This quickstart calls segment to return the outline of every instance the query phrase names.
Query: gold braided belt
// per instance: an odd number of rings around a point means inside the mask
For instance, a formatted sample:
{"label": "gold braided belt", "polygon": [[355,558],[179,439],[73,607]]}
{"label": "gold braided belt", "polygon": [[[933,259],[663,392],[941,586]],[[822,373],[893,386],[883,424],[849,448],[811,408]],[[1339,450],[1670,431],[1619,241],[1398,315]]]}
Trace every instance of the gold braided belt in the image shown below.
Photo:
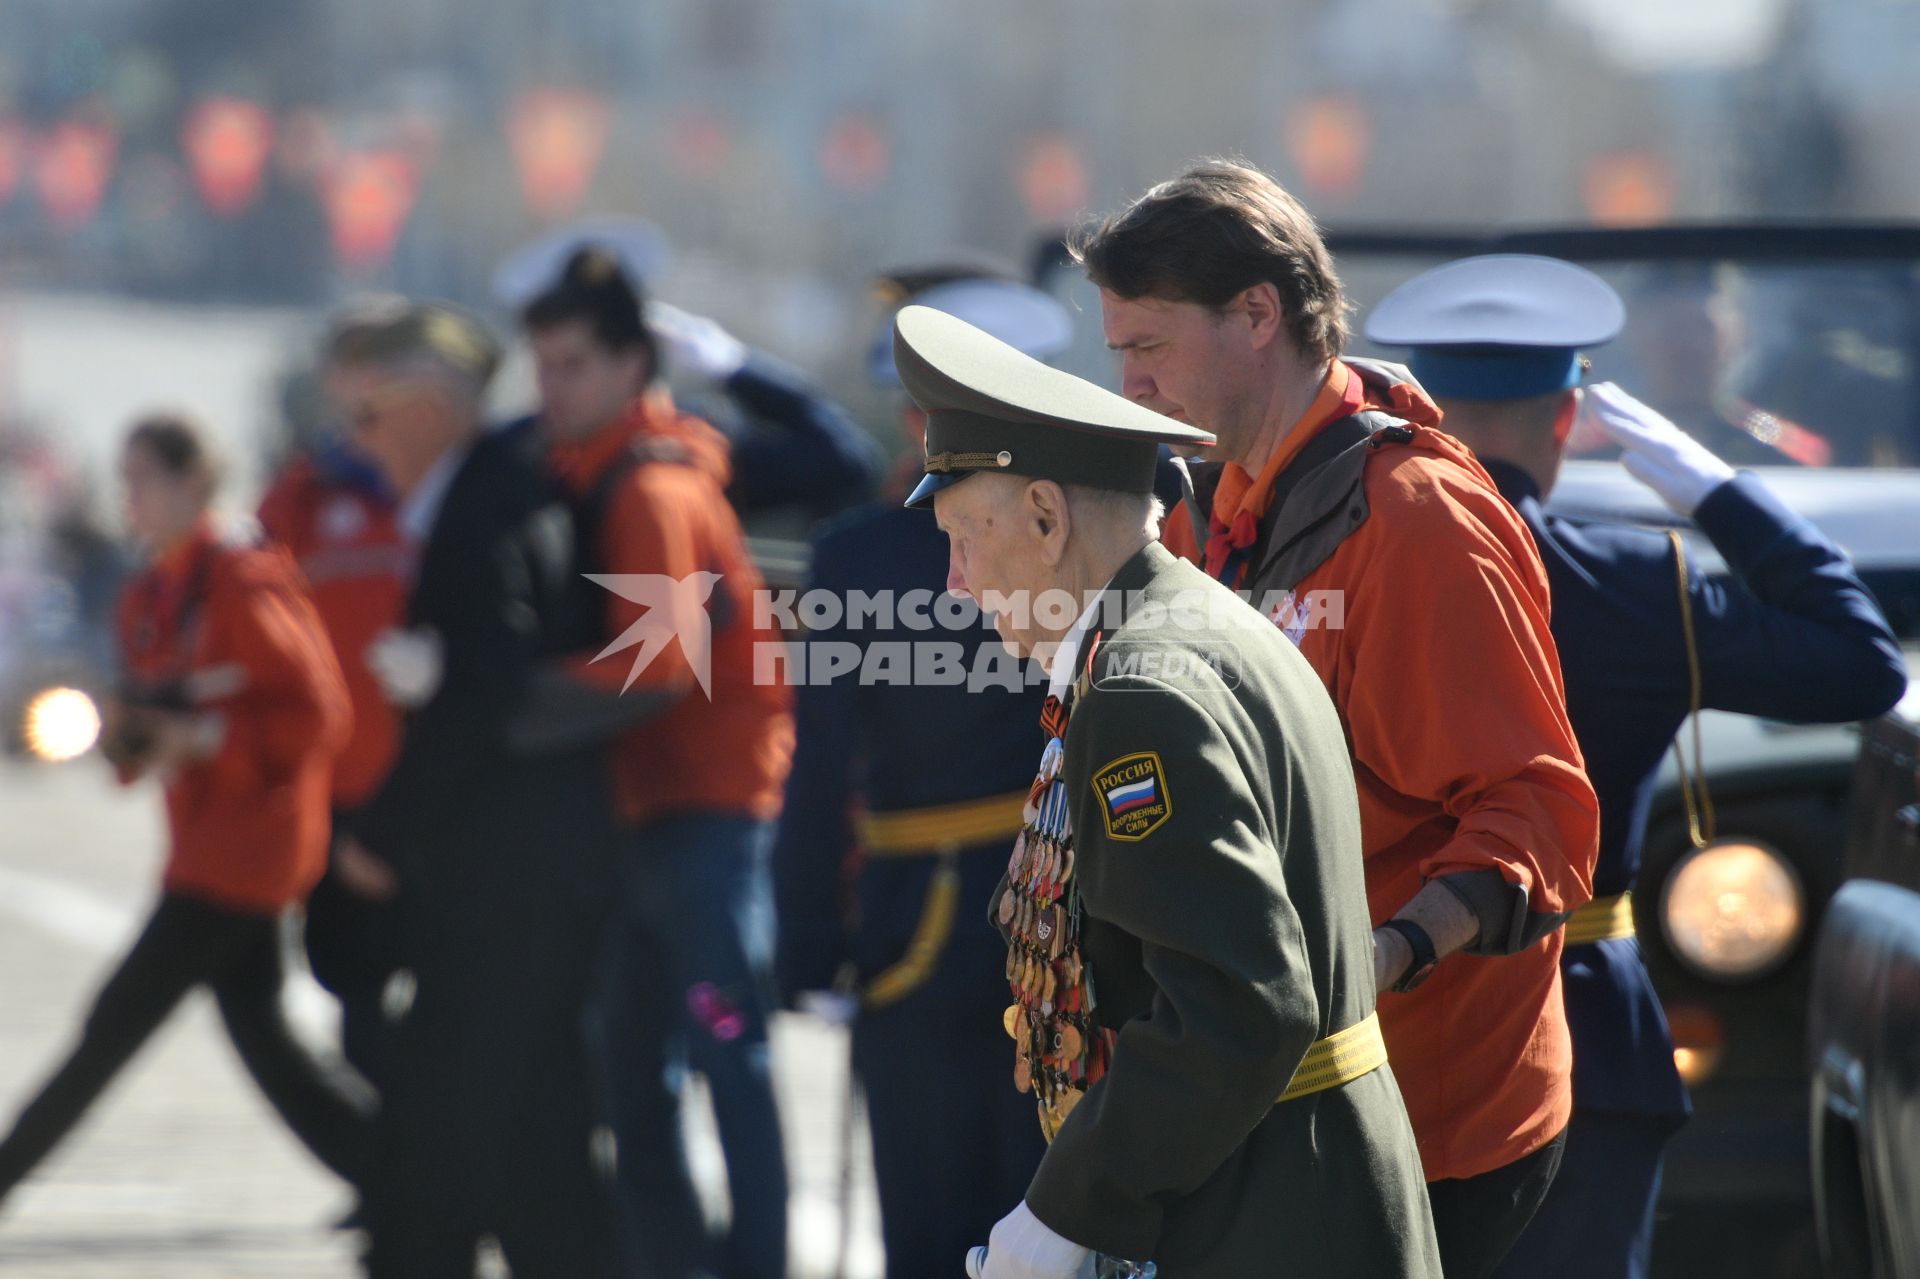
{"label": "gold braided belt", "polygon": [[899,857],[930,856],[946,850],[1015,837],[1023,825],[1022,810],[1028,793],[1024,790],[973,800],[902,810],[864,814],[861,826],[861,842],[864,853],[871,857]]}
{"label": "gold braided belt", "polygon": [[1286,1088],[1276,1100],[1278,1104],[1330,1089],[1362,1078],[1387,1063],[1387,1051],[1376,1014],[1369,1014],[1363,1021],[1319,1040],[1311,1045]]}
{"label": "gold braided belt", "polygon": [[875,976],[862,990],[862,1000],[869,1009],[889,1007],[921,987],[930,978],[950,938],[959,902],[960,876],[955,851],[973,845],[1010,839],[1021,830],[1025,790],[976,800],[864,815],[861,830],[863,854],[872,858],[939,857],[916,929],[901,960]]}
{"label": "gold braided belt", "polygon": [[1630,892],[1595,899],[1578,908],[1564,924],[1564,944],[1569,945],[1588,944],[1601,941],[1630,938],[1636,935]]}

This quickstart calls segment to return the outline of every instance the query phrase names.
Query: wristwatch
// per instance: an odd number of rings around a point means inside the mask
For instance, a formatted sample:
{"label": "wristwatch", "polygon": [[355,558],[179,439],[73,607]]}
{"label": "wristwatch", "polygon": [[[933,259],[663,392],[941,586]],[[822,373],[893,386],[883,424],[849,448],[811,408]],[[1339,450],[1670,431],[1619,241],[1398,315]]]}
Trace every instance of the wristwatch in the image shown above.
{"label": "wristwatch", "polygon": [[1431,975],[1438,963],[1437,953],[1429,934],[1418,924],[1402,918],[1390,918],[1379,927],[1399,933],[1407,942],[1413,955],[1411,964],[1407,970],[1390,988],[1394,993],[1404,993],[1415,989]]}

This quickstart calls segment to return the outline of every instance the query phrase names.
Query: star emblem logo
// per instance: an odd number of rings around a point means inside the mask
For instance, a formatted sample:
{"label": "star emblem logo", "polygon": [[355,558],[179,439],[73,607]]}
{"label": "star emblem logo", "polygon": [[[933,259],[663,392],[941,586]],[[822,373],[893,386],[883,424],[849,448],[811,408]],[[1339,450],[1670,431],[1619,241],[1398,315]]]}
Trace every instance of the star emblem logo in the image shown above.
{"label": "star emblem logo", "polygon": [[637,650],[621,692],[627,691],[670,643],[677,642],[700,688],[711,701],[711,620],[705,607],[722,575],[700,570],[680,579],[658,574],[586,574],[588,580],[643,608],[644,612],[592,660],[597,661],[632,647]]}

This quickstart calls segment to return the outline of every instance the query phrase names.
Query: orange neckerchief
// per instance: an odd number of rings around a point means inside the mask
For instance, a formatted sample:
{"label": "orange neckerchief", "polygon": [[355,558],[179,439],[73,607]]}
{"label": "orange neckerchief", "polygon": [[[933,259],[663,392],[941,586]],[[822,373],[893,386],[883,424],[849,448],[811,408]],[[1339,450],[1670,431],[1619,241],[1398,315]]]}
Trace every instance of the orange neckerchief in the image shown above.
{"label": "orange neckerchief", "polygon": [[[1209,574],[1220,580],[1236,550],[1242,552],[1253,545],[1272,497],[1274,484],[1285,467],[1320,429],[1362,408],[1367,394],[1363,380],[1338,359],[1330,364],[1327,376],[1314,401],[1289,431],[1256,479],[1239,463],[1225,463],[1209,516],[1209,536],[1204,549],[1204,567]],[[1238,581],[1225,583],[1237,587]]]}
{"label": "orange neckerchief", "polygon": [[653,388],[632,399],[618,417],[585,440],[551,443],[548,455],[549,470],[569,491],[577,495],[587,493],[606,467],[631,447],[636,438],[651,431],[656,423],[671,419],[678,414],[669,394],[663,388]]}

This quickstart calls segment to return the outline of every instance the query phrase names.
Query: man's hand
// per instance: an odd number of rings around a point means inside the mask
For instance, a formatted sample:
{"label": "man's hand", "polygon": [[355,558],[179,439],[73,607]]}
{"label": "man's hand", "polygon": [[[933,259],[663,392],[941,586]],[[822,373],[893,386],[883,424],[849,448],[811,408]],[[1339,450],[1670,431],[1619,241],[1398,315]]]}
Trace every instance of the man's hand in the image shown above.
{"label": "man's hand", "polygon": [[344,887],[357,896],[378,903],[390,901],[398,891],[399,883],[397,875],[389,863],[368,850],[351,835],[340,838],[332,852],[331,869]]}
{"label": "man's hand", "polygon": [[656,299],[648,301],[646,313],[648,325],[667,349],[670,364],[712,382],[721,382],[737,373],[746,362],[749,352],[747,346],[712,319],[691,313]]}
{"label": "man's hand", "polygon": [[1622,463],[1631,474],[1654,491],[1677,514],[1690,518],[1707,495],[1734,475],[1733,469],[1668,419],[1611,383],[1601,383],[1585,388],[1581,398],[1580,423],[1593,427],[1623,450]]}
{"label": "man's hand", "polygon": [[1064,1238],[1039,1221],[1023,1201],[991,1230],[984,1267],[980,1269],[980,1279],[1078,1279],[1092,1256],[1090,1250]]}
{"label": "man's hand", "polygon": [[1395,983],[1406,974],[1414,961],[1412,949],[1404,936],[1395,930],[1382,928],[1372,931],[1376,992],[1390,991]]}
{"label": "man's hand", "polygon": [[430,701],[438,690],[444,674],[444,651],[440,636],[430,628],[421,627],[412,629],[389,628],[381,632],[365,649],[364,660],[391,704],[406,710],[417,709]]}

